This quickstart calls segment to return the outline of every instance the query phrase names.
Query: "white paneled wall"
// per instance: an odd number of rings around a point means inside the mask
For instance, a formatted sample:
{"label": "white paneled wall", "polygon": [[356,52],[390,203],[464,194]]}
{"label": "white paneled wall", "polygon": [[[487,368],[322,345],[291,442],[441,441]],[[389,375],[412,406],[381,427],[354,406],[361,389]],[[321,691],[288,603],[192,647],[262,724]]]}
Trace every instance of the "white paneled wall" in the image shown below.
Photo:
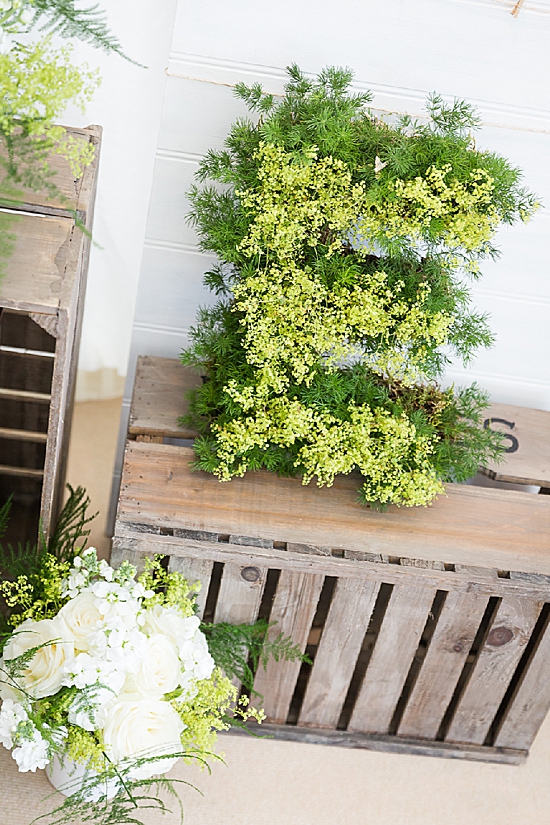
{"label": "white paneled wall", "polygon": [[[395,0],[383,3],[372,0],[271,0],[178,0],[136,307],[124,407],[127,415],[137,354],[178,356],[199,306],[213,300],[202,286],[202,276],[213,260],[199,252],[195,235],[184,219],[189,205],[185,197],[200,158],[209,147],[221,147],[232,123],[247,110],[231,93],[236,82],[261,82],[266,90],[280,95],[285,81],[284,67],[294,61],[311,74],[328,65],[347,65],[355,71],[355,87],[373,91],[373,109],[404,112],[421,116],[426,95],[434,89],[449,98],[461,96],[478,106],[484,123],[477,144],[503,154],[525,170],[525,181],[550,206],[550,49],[550,0],[525,1],[517,17],[510,15],[515,3],[502,0]],[[484,264],[484,277],[473,289],[476,307],[489,313],[498,340],[494,349],[482,353],[467,371],[457,364],[448,373],[448,381],[463,383],[475,380],[492,392],[494,400],[550,409],[550,277],[550,211],[545,209],[528,225],[502,229],[498,241],[503,253],[500,261]],[[116,475],[120,472],[124,419]]]}

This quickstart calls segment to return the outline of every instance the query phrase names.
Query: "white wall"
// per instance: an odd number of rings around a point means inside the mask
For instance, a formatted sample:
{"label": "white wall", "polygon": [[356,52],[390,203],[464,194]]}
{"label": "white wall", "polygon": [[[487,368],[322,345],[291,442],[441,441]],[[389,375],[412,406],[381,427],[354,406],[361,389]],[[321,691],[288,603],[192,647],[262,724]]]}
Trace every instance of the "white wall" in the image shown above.
{"label": "white wall", "polygon": [[110,27],[120,40],[126,54],[148,68],[140,68],[116,55],[108,55],[80,42],[75,42],[74,61],[79,64],[84,62],[101,70],[102,84],[84,114],[73,108],[67,109],[60,121],[69,125],[84,126],[94,122],[104,128],[93,235],[97,245],[92,246],[79,366],[84,373],[106,373],[108,381],[94,381],[98,393],[109,394],[109,384],[115,396],[120,390],[120,383],[112,379],[126,374],[134,312],[161,114],[176,0],[162,0],[158,4],[147,0],[101,0],[99,5],[106,10]]}

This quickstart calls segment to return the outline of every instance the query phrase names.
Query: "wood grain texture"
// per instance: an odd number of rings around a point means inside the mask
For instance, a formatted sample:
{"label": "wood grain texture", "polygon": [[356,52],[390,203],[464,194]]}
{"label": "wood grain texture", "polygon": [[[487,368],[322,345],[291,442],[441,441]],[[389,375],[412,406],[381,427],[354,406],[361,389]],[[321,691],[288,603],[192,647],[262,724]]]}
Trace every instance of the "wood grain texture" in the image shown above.
{"label": "wood grain texture", "polygon": [[254,581],[247,581],[243,576],[243,572],[251,566],[227,563],[224,567],[214,618],[214,622],[228,622],[236,624],[245,623],[251,623],[256,620],[265,584],[267,570],[260,568],[255,568],[259,577]]}
{"label": "wood grain texture", "polygon": [[513,742],[513,747],[529,749],[550,708],[550,623],[547,624],[537,646],[530,657],[527,669],[514,694],[509,708],[495,739],[495,746],[508,747]]}
{"label": "wood grain texture", "polygon": [[[377,752],[426,756],[459,760],[469,760],[482,762],[515,765],[524,764],[529,752],[520,749],[489,747],[480,747],[440,742],[432,742],[419,739],[342,731],[336,730],[302,728],[291,725],[279,725],[266,722],[259,726],[250,724],[250,728],[258,734],[285,741],[291,741],[307,744],[340,747],[348,749],[364,749]],[[233,727],[221,735],[250,736],[246,731]]]}
{"label": "wood grain texture", "polygon": [[483,744],[499,706],[505,694],[516,667],[528,642],[542,607],[542,603],[529,599],[504,598],[499,607],[484,645],[479,654],[472,673],[459,702],[446,737],[446,741],[476,744]]}
{"label": "wood grain texture", "polygon": [[172,556],[169,562],[169,571],[181,573],[190,584],[197,582],[201,582],[201,588],[196,597],[197,615],[202,619],[212,572],[213,562],[206,559],[194,559]]}
{"label": "wood grain texture", "polygon": [[431,607],[436,593],[435,589],[424,587],[419,588],[398,586],[392,592],[374,648],[373,652],[357,697],[348,728],[351,732],[387,733],[392,719]]}
{"label": "wood grain texture", "polygon": [[201,382],[200,376],[196,371],[184,366],[177,360],[148,356],[140,356],[138,360],[129,420],[129,433],[153,436],[164,436],[187,439],[197,437],[196,430],[178,426],[178,418],[186,413],[188,404],[185,394],[186,390],[200,386]]}
{"label": "wood grain texture", "polygon": [[[206,558],[223,563],[230,562],[249,565],[265,566],[276,569],[319,574],[347,578],[362,577],[394,584],[417,585],[419,580],[417,569],[408,566],[343,558],[289,552],[275,547],[271,550],[246,546],[236,546],[228,543],[165,535],[160,535],[160,529],[144,524],[130,524],[117,522],[117,533],[113,539],[113,545],[144,551],[151,549],[164,555],[188,556],[194,558]],[[422,583],[438,589],[455,589],[459,591],[500,597],[504,596],[525,597],[540,600],[550,600],[550,577],[523,573],[530,579],[509,578],[491,578],[477,574],[470,575],[427,568],[422,573]]]}
{"label": "wood grain texture", "polygon": [[398,734],[411,737],[435,738],[467,658],[488,602],[488,597],[466,592],[452,591],[447,593],[446,599],[431,640],[418,677],[409,698],[400,723]]}
{"label": "wood grain texture", "polygon": [[[269,620],[277,623],[268,633],[272,639],[281,634],[288,638],[304,652],[324,580],[324,576],[307,574],[285,570],[281,572]],[[259,702],[269,721],[285,723],[301,665],[300,661],[275,660],[271,658],[266,667],[258,670],[255,681],[255,690],[263,696],[263,700]]]}
{"label": "wood grain texture", "polygon": [[[517,440],[517,451],[506,454],[502,463],[488,463],[483,469],[484,473],[494,480],[542,486],[550,486],[550,412],[523,407],[499,404],[492,404],[484,414],[486,419],[502,419],[491,424],[492,428],[512,437]],[[506,447],[515,446],[507,438]],[[502,421],[509,422],[513,427],[506,425]]]}
{"label": "wood grain texture", "polygon": [[333,487],[320,489],[313,485],[304,486],[299,479],[278,477],[265,471],[255,472],[222,485],[213,475],[191,471],[190,464],[194,456],[192,449],[167,445],[128,442],[119,502],[118,522],[142,522],[157,526],[195,529],[361,551],[529,572],[550,573],[550,497],[461,485],[447,485],[446,496],[441,496],[428,508],[390,508],[384,513],[368,510],[357,503],[355,495],[361,479],[355,476],[337,477]]}
{"label": "wood grain texture", "polygon": [[307,686],[299,717],[298,724],[308,726],[335,728],[341,712],[355,667],[358,655],[366,632],[379,588],[379,583],[362,579],[338,579],[328,614]]}

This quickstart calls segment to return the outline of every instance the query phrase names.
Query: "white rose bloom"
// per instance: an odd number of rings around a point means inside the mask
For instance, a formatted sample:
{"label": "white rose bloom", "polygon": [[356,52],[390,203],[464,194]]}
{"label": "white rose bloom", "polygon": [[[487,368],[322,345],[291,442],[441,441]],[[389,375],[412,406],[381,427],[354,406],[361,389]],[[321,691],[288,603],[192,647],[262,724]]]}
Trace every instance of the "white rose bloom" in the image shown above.
{"label": "white rose bloom", "polygon": [[[34,647],[44,644],[35,654],[19,680],[23,688],[36,699],[56,694],[63,683],[63,669],[66,662],[74,658],[74,645],[72,637],[63,620],[57,617],[51,620],[46,619],[35,622],[29,619],[22,623],[4,647],[3,658],[8,661],[17,657]],[[0,697],[5,698],[5,684],[0,684]],[[7,699],[13,692],[12,690],[7,693]]]}
{"label": "white rose bloom", "polygon": [[68,721],[86,730],[93,732],[103,727],[108,713],[116,701],[116,695],[111,690],[99,688],[92,696],[92,707],[84,708],[77,696],[68,710]]}
{"label": "white rose bloom", "polygon": [[99,608],[98,599],[90,590],[85,590],[65,604],[58,614],[65,622],[74,639],[76,650],[87,652],[90,648],[90,637],[103,625],[103,614]]}
{"label": "white rose bloom", "polygon": [[49,762],[48,751],[48,743],[43,738],[39,732],[35,731],[34,737],[29,740],[25,740],[16,748],[12,752],[12,756],[17,763],[20,772],[25,772],[30,771],[35,772],[37,768],[44,769]]}
{"label": "white rose bloom", "polygon": [[165,694],[171,692],[177,688],[181,677],[181,667],[176,647],[164,634],[155,634],[145,639],[143,657],[140,662],[139,669],[132,675],[127,678],[126,690],[139,693],[146,697],[161,697]]}
{"label": "white rose bloom", "polygon": [[[185,726],[173,706],[165,701],[144,698],[138,695],[122,694],[117,700],[107,715],[103,734],[103,738],[110,758],[116,763],[126,759],[156,757],[181,752],[181,734]],[[167,771],[178,761],[178,757],[151,762],[133,770],[130,775],[135,778],[146,778]]]}
{"label": "white rose bloom", "polygon": [[201,624],[198,616],[183,617],[176,607],[164,607],[157,604],[141,613],[139,619],[143,632],[149,636],[158,633],[165,635],[174,643],[179,650],[186,641],[192,639]]}
{"label": "white rose bloom", "polygon": [[15,733],[20,722],[25,721],[28,717],[27,713],[23,705],[8,698],[3,701],[0,711],[0,741],[6,749],[11,749],[13,746],[13,734]]}

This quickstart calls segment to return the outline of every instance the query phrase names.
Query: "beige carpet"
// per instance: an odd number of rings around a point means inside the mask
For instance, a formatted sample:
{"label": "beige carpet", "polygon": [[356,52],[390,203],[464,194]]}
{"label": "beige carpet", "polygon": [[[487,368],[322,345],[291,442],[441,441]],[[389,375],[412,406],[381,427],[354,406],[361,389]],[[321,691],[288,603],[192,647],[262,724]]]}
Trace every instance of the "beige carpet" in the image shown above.
{"label": "beige carpet", "polygon": [[[197,785],[205,796],[183,786],[181,792],[185,808],[185,825],[550,825],[550,717],[540,732],[527,763],[520,767],[481,764],[414,756],[393,755],[228,736],[220,737],[219,750],[225,752],[226,764],[215,764],[211,776],[192,767],[176,766],[171,775]],[[102,535],[106,516],[117,430],[120,400],[76,404],[70,458],[69,481],[86,486],[100,515],[94,527],[92,541],[106,554],[109,541]],[[41,802],[52,790],[43,772],[20,774],[9,753],[0,746],[0,825],[29,825],[33,818],[50,809],[53,801]],[[143,816],[145,825],[177,825],[178,817]]]}

